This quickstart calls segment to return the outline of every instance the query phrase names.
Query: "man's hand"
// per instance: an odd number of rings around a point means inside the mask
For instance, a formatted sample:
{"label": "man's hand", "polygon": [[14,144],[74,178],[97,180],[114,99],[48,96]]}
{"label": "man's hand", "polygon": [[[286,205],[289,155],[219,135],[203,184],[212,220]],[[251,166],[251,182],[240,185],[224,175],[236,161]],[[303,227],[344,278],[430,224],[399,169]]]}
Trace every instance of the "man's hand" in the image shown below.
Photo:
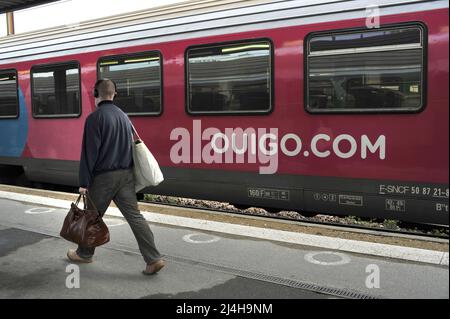
{"label": "man's hand", "polygon": [[83,195],[86,195],[88,191],[87,188],[80,187],[79,189],[79,193]]}

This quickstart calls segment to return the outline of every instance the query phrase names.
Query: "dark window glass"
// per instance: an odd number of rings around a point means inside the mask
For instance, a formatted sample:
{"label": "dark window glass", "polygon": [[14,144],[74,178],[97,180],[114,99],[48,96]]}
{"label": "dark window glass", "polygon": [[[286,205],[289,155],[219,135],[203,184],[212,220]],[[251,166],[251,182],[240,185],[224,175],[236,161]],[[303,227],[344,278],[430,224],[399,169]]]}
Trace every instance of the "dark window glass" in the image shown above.
{"label": "dark window glass", "polygon": [[99,62],[99,78],[107,78],[113,80],[117,86],[117,96],[113,102],[125,112],[131,115],[156,114],[160,114],[162,110],[161,87],[161,59],[159,53],[145,53],[126,56],[102,58]]}
{"label": "dark window glass", "polygon": [[190,113],[235,113],[268,112],[272,109],[271,96],[271,44],[266,41],[261,42],[254,42],[223,45],[213,47],[189,49],[188,54],[188,108]]}
{"label": "dark window glass", "polygon": [[38,66],[34,66],[31,71],[32,87],[32,95],[33,115],[39,117],[56,117],[77,116],[81,113],[80,101],[80,75],[78,63],[67,63],[65,64]]}
{"label": "dark window glass", "polygon": [[[312,111],[330,111],[334,112],[345,111],[412,111],[420,109],[423,105],[422,99],[423,93],[422,77],[423,69],[423,50],[420,37],[422,31],[420,28],[410,29],[403,33],[402,29],[385,31],[366,31],[370,33],[387,35],[385,39],[374,36],[375,41],[371,47],[368,42],[364,42],[361,47],[351,46],[355,51],[349,51],[349,47],[345,45],[335,45],[331,52],[317,44],[316,49],[321,48],[321,50],[313,51],[309,53],[307,65],[308,77],[307,108]],[[399,43],[400,37],[390,37],[394,34],[399,35],[415,34],[408,37],[409,41]],[[364,32],[357,32],[358,38]],[[340,35],[328,37],[337,39]],[[370,39],[370,34],[363,38]],[[321,34],[320,39],[327,38]],[[316,40],[313,36],[310,43]],[[350,34],[346,33],[346,37],[350,38]]]}
{"label": "dark window glass", "polygon": [[17,80],[17,76],[15,71],[0,71],[0,118],[9,118],[18,116],[19,105],[18,101]]}

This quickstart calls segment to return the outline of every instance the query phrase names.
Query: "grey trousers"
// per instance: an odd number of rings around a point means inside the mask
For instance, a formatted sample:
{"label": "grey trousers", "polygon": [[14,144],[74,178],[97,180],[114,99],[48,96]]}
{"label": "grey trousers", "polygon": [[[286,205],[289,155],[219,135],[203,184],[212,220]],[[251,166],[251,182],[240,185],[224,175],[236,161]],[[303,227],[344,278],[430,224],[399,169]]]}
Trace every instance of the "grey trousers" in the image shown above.
{"label": "grey trousers", "polygon": [[[147,222],[138,209],[135,188],[134,178],[132,168],[125,170],[117,170],[100,174],[94,177],[92,184],[88,189],[89,196],[97,208],[103,216],[112,200],[121,212],[129,224],[136,239],[141,253],[146,263],[150,264],[160,259],[161,256],[156,247],[154,241],[154,236]],[[83,247],[79,246],[76,253],[83,258],[91,258],[94,254],[96,248]],[[88,209],[92,208],[88,200]]]}

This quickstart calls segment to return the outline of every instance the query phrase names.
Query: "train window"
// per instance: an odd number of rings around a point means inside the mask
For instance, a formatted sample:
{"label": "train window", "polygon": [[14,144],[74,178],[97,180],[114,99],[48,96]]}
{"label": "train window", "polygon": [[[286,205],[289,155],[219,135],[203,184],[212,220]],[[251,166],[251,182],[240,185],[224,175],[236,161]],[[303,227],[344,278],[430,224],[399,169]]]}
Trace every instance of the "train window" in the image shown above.
{"label": "train window", "polygon": [[5,70],[0,72],[0,119],[5,118],[17,118],[19,114],[18,86],[17,81],[17,72],[14,70]]}
{"label": "train window", "polygon": [[79,64],[76,62],[68,62],[59,64],[36,66],[31,67],[31,84],[33,116],[38,118],[61,117],[75,117],[81,115],[80,80],[80,75]]}
{"label": "train window", "polygon": [[159,115],[162,111],[162,78],[161,57],[158,52],[148,52],[129,55],[101,58],[98,63],[98,77],[111,79],[117,84],[117,95],[114,101],[116,105],[129,115]]}
{"label": "train window", "polygon": [[306,109],[310,112],[315,113],[334,112],[414,112],[420,110],[424,103],[424,39],[424,28],[420,25],[410,25],[399,27],[392,27],[354,31],[345,31],[311,34],[306,42]]}
{"label": "train window", "polygon": [[190,114],[247,114],[267,113],[272,110],[272,44],[266,40],[258,41],[234,43],[187,49],[187,109]]}

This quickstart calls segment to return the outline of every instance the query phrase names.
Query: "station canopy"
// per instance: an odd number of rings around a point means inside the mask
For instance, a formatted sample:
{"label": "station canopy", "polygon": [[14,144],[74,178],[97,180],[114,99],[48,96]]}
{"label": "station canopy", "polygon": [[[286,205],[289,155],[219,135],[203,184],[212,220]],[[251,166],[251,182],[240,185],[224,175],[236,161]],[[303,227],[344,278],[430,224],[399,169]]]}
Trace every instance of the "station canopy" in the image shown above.
{"label": "station canopy", "polygon": [[0,14],[2,13],[24,9],[29,7],[36,6],[52,2],[56,2],[58,0],[0,0]]}

